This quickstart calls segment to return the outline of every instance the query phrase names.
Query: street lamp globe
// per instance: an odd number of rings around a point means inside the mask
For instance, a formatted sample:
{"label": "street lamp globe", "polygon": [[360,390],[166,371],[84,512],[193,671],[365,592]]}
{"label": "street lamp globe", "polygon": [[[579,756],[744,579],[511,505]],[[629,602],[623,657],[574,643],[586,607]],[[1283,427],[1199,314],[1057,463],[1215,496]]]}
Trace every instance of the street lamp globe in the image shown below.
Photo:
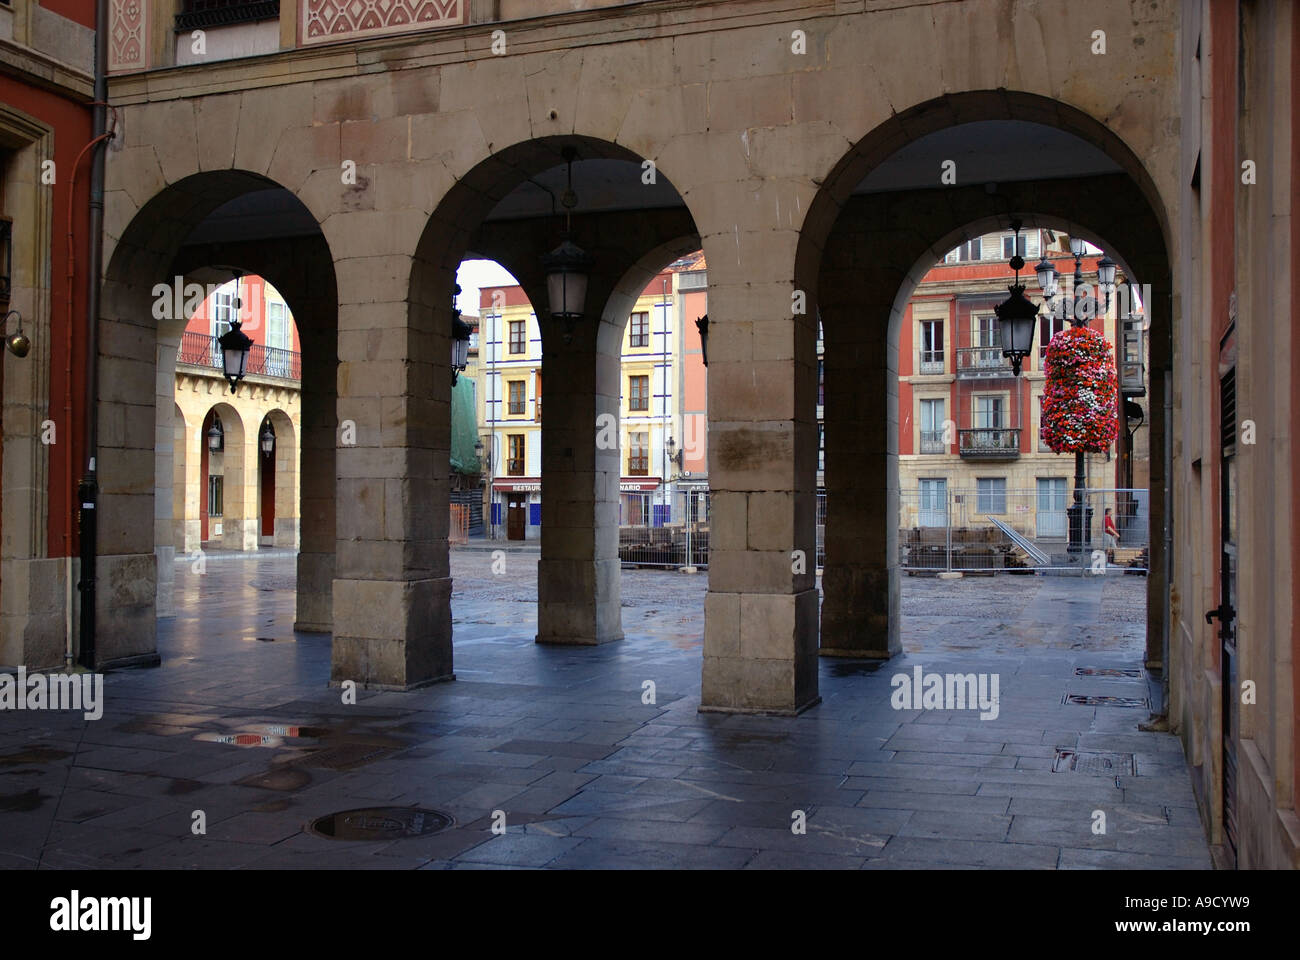
{"label": "street lamp globe", "polygon": [[1035,271],[1039,287],[1045,299],[1050,300],[1055,297],[1058,289],[1057,279],[1058,275],[1054,264],[1044,256],[1036,266]]}

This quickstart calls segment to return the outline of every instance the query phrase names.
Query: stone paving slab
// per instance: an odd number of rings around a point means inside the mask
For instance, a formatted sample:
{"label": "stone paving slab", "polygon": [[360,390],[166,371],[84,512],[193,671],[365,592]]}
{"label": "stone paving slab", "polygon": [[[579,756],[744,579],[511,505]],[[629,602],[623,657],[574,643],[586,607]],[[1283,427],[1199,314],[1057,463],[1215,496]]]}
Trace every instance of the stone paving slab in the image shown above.
{"label": "stone paving slab", "polygon": [[[511,555],[511,579],[492,577],[488,552],[453,553],[456,681],[406,693],[365,691],[348,707],[329,686],[329,637],[293,634],[292,558],[226,559],[201,577],[177,565],[177,618],[159,628],[163,667],[109,674],[104,719],[89,724],[78,714],[0,713],[0,869],[200,868],[439,869],[559,868],[718,869],[1202,869],[1210,863],[1178,740],[1136,730],[1148,711],[1062,704],[1066,691],[1149,697],[1148,679],[1076,678],[1075,666],[1141,668],[1145,581],[1139,578],[904,579],[902,600],[904,654],[884,666],[829,660],[819,662],[822,704],[795,719],[698,713],[705,578],[653,571],[624,572],[624,641],[593,649],[535,645],[535,555]],[[974,710],[893,709],[891,677],[924,672],[995,673],[1000,677],[999,717],[983,721]],[[443,809],[456,825],[426,837],[343,842],[311,834],[307,824],[326,813],[385,804]],[[1134,755],[1138,773],[1109,777],[1055,770],[1058,748]],[[246,748],[212,738],[267,727],[305,727],[308,733]],[[191,813],[201,808],[207,817],[206,835],[191,834]],[[656,681],[658,703],[641,704],[642,682]],[[1090,831],[1096,808],[1107,813],[1107,834]],[[796,811],[803,811],[804,833],[792,832]],[[506,818],[505,834],[492,832],[498,812]]]}

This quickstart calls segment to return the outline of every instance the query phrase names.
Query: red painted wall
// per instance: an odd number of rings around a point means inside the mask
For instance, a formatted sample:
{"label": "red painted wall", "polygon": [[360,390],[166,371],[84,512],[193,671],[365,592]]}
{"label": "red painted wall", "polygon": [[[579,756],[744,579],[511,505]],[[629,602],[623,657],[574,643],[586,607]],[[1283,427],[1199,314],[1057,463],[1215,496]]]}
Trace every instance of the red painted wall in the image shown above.
{"label": "red painted wall", "polygon": [[[240,279],[240,316],[241,330],[256,344],[266,345],[266,281],[258,275],[246,275]],[[186,331],[207,335],[211,333],[212,297],[207,297],[186,324]],[[291,349],[300,352],[301,346],[296,317],[291,327]],[[293,304],[288,304],[291,314]]]}
{"label": "red painted wall", "polygon": [[[84,347],[86,277],[85,270],[88,254],[89,153],[82,161],[73,192],[73,166],[79,152],[91,138],[92,121],[89,107],[52,92],[29,86],[7,76],[0,76],[0,100],[52,127],[56,182],[44,188],[52,191],[52,221],[50,235],[50,349],[49,416],[56,424],[57,442],[50,446],[47,525],[48,555],[54,557],[78,552],[75,527],[69,532],[69,512],[75,500],[75,487],[82,473],[84,449],[82,418],[85,362]],[[68,219],[70,206],[72,211],[74,275],[71,299],[71,354],[69,358]],[[71,410],[66,405],[69,359],[71,363]],[[24,236],[24,225],[16,219],[14,229],[16,238]],[[71,484],[66,477],[69,464],[72,471]]]}

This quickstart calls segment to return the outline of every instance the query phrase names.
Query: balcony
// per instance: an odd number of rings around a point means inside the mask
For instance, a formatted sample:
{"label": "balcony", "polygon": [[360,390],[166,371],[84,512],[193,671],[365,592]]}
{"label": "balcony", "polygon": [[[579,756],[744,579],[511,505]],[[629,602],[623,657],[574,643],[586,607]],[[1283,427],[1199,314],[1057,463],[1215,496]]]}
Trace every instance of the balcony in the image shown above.
{"label": "balcony", "polygon": [[[253,344],[250,350],[245,374],[294,381],[301,381],[301,354],[297,351],[268,347],[261,344]],[[177,357],[177,364],[213,369],[220,377],[224,368],[221,347],[216,337],[186,330],[183,334]]]}
{"label": "balcony", "polygon": [[959,430],[959,453],[964,458],[990,460],[1011,460],[1019,458],[1020,428],[976,428]]}
{"label": "balcony", "polygon": [[943,374],[945,370],[944,350],[929,350],[921,349],[919,357],[919,366],[918,373],[924,375]]}
{"label": "balcony", "polygon": [[959,348],[957,352],[957,377],[971,379],[1013,377],[1010,361],[1002,356],[1002,346]]}
{"label": "balcony", "polygon": [[924,454],[948,454],[948,444],[944,439],[944,431],[928,431],[922,430],[920,434],[919,453]]}

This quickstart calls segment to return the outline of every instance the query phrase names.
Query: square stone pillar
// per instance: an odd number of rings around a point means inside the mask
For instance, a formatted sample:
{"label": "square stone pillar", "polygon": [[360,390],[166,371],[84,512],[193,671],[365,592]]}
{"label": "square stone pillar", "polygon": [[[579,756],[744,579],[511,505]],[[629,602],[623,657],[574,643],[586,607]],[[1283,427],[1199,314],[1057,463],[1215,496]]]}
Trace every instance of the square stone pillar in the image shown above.
{"label": "square stone pillar", "polygon": [[[400,301],[340,304],[339,323],[337,493],[343,508],[338,511],[336,568],[333,589],[333,644],[331,684],[350,681],[369,689],[409,689],[452,677],[451,581],[448,562],[450,409],[449,322],[446,316]],[[374,269],[369,263],[344,261],[339,288],[345,292],[356,271]],[[356,281],[354,296],[366,285]]]}
{"label": "square stone pillar", "polygon": [[157,560],[157,574],[156,616],[161,617],[174,617],[174,560],[175,556],[174,491],[175,472],[174,468],[176,360],[180,339],[178,335],[160,331],[157,339],[156,354],[157,360],[155,414],[155,431],[154,550]]}
{"label": "square stone pillar", "polygon": [[337,411],[337,348],[332,330],[328,337],[303,333],[303,366],[302,370],[299,442],[301,446],[298,470],[300,533],[297,573],[295,631],[329,633],[333,627],[333,582],[335,577],[337,468],[336,463],[336,446],[340,441]]}
{"label": "square stone pillar", "polygon": [[618,553],[618,502],[621,474],[618,424],[621,369],[618,356],[599,350],[600,336],[587,325],[579,325],[570,344],[563,343],[559,325],[548,331],[544,355],[546,394],[542,432],[541,556],[538,569],[538,643],[592,645],[622,639],[620,576]]}
{"label": "square stone pillar", "polygon": [[[790,316],[791,283],[727,282],[726,276],[709,290],[710,319],[708,388],[711,507],[709,590],[706,600],[701,710],[794,714],[818,702],[817,659],[818,598],[815,581],[816,467],[817,463],[815,315]],[[748,275],[764,275],[755,262]]]}
{"label": "square stone pillar", "polygon": [[899,626],[901,581],[898,551],[899,498],[896,441],[898,433],[897,351],[894,343],[848,342],[842,331],[863,327],[860,316],[835,317],[835,311],[824,308],[825,344],[825,566],[822,577],[821,656],[887,659],[902,651]]}

